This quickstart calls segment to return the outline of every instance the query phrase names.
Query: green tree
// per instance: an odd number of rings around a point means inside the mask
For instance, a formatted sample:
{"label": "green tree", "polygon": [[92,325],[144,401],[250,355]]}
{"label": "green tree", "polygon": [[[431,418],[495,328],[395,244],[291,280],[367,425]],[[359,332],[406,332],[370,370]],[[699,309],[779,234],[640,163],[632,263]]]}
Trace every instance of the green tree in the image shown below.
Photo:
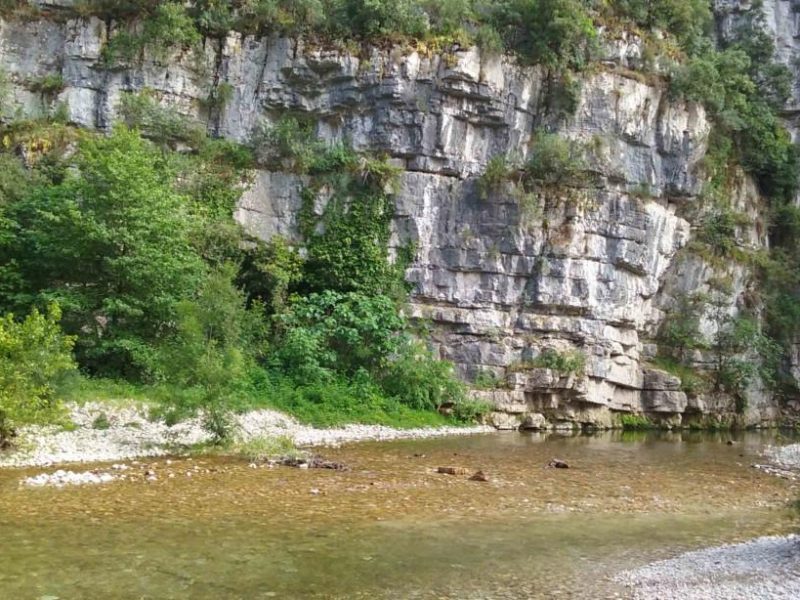
{"label": "green tree", "polygon": [[247,311],[245,295],[233,285],[237,269],[232,265],[226,265],[210,273],[203,282],[195,298],[181,301],[177,306],[177,331],[163,345],[160,351],[160,375],[163,380],[178,387],[183,392],[168,401],[177,411],[202,411],[205,426],[213,434],[216,441],[222,441],[230,435],[228,415],[243,395],[243,386],[248,370],[252,368],[256,349],[261,348],[262,338],[261,322],[257,311]]}
{"label": "green tree", "polygon": [[71,352],[75,338],[63,334],[59,325],[61,314],[57,305],[51,304],[44,315],[35,309],[22,321],[17,321],[11,313],[0,318],[0,448],[6,446],[13,435],[15,426],[31,423],[41,423],[53,419],[58,413],[58,391],[65,378],[76,369]]}
{"label": "green tree", "polygon": [[499,2],[488,4],[489,17],[497,30],[502,32],[508,49],[515,50],[528,61],[554,69],[571,68],[582,68],[587,64],[595,46],[596,32],[592,19],[585,4],[580,0],[504,0]]}
{"label": "green tree", "polygon": [[109,138],[86,138],[74,159],[76,168],[67,171],[61,181],[35,186],[28,195],[5,209],[14,234],[0,246],[2,263],[14,265],[14,279],[19,283],[16,289],[3,291],[0,303],[7,310],[55,300],[63,307],[65,330],[79,336],[76,351],[81,365],[93,373],[140,376],[151,366],[153,343],[167,335],[173,327],[178,302],[191,296],[205,276],[206,267],[191,242],[191,224],[187,198],[173,191],[170,172],[160,152],[133,131],[118,127]]}

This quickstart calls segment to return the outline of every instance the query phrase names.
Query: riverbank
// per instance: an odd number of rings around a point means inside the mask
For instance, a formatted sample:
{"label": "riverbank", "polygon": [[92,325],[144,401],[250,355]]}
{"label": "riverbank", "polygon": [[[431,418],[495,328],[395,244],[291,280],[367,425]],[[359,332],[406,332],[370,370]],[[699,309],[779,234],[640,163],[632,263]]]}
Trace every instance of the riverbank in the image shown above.
{"label": "riverbank", "polygon": [[[656,562],[618,576],[616,580],[630,588],[635,600],[660,600],[666,598],[680,598],[684,600],[737,600],[741,598],[756,600],[793,600],[800,597],[800,535],[759,537],[744,543],[713,547],[686,553],[671,559]],[[800,477],[800,443],[780,446],[768,446],[762,454],[767,463],[752,465],[767,474],[785,479],[796,480]]]}
{"label": "riverbank", "polygon": [[748,542],[711,548],[687,553],[675,558],[657,562],[619,576],[620,581],[631,587],[634,600],[658,600],[668,598],[680,598],[684,600],[794,600],[800,597],[800,536],[791,535],[758,538]]}
{"label": "riverbank", "polygon": [[[67,429],[57,426],[32,426],[19,429],[15,449],[0,453],[0,468],[56,465],[61,464],[119,461],[183,453],[186,449],[210,442],[212,436],[203,428],[200,418],[189,419],[170,426],[162,420],[149,418],[148,407],[143,404],[120,405],[97,402],[67,405],[68,419],[73,425]],[[234,416],[234,436],[239,443],[268,438],[281,438],[299,447],[334,446],[345,443],[364,441],[385,441],[397,439],[417,439],[491,432],[495,429],[487,426],[451,426],[405,429],[374,425],[353,424],[329,429],[321,429],[302,424],[284,413],[261,409]]]}

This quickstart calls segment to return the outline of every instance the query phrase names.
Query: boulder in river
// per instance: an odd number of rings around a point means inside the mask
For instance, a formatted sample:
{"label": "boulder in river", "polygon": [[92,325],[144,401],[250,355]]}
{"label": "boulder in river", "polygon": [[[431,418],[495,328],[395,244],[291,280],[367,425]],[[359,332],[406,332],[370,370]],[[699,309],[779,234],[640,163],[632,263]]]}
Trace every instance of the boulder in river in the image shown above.
{"label": "boulder in river", "polygon": [[566,469],[570,467],[567,462],[556,458],[554,458],[548,463],[547,467],[552,468]]}

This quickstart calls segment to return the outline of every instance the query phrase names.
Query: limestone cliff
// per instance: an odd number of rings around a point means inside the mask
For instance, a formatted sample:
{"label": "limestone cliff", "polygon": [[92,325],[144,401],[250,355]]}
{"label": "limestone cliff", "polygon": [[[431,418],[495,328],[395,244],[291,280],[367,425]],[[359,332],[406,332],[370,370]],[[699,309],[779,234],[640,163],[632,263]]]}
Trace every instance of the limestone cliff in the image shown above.
{"label": "limestone cliff", "polygon": [[[634,71],[643,54],[641,41],[631,35],[606,46],[600,66],[582,76],[575,114],[564,117],[551,110],[551,86],[546,72],[469,48],[429,55],[403,48],[374,48],[355,54],[288,39],[229,36],[222,42],[207,40],[203,56],[180,54],[110,68],[100,59],[110,25],[97,19],[44,18],[23,22],[0,22],[0,67],[9,75],[13,105],[21,116],[37,116],[61,105],[72,123],[105,130],[114,123],[122,94],[150,88],[162,102],[204,122],[211,133],[244,142],[261,121],[271,122],[288,113],[312,116],[320,138],[349,142],[356,150],[386,153],[402,170],[391,244],[394,249],[412,244],[417,254],[406,275],[414,286],[408,312],[431,323],[431,340],[468,381],[492,373],[496,385],[475,393],[495,404],[497,426],[607,426],[618,422],[618,415],[634,411],[671,424],[737,417],[742,424],[770,424],[780,420],[783,407],[758,385],[750,387],[745,414],[737,415],[733,398],[713,392],[686,394],[678,378],[650,365],[657,352],[656,335],[665,317],[685,295],[709,290],[712,282],[724,276],[732,283],[720,310],[733,314],[752,301],[750,268],[732,261],[721,265],[690,249],[705,175],[702,164],[711,127],[702,106],[671,100],[663,81]],[[523,210],[515,190],[502,186],[482,195],[477,182],[492,157],[506,155],[526,160],[536,130],[553,131],[582,144],[589,176],[578,185],[552,190],[539,198],[534,216]],[[299,243],[298,217],[304,178],[278,170],[261,170],[243,197],[235,216],[247,230],[266,240],[278,234]],[[734,207],[751,218],[737,228],[736,245],[754,251],[767,245],[763,201],[752,181],[742,173],[735,184]],[[536,359],[547,352],[582,352],[585,364],[566,373]],[[29,81],[54,73],[62,75],[64,89],[50,97],[30,90]],[[793,62],[795,41],[784,18],[776,18],[781,56]],[[232,97],[222,108],[209,110],[204,101],[221,82],[231,85]],[[707,310],[700,322],[702,333],[713,336],[713,315]],[[780,15],[789,2],[775,0],[771,10]],[[692,359],[699,365],[712,359],[699,351]]]}

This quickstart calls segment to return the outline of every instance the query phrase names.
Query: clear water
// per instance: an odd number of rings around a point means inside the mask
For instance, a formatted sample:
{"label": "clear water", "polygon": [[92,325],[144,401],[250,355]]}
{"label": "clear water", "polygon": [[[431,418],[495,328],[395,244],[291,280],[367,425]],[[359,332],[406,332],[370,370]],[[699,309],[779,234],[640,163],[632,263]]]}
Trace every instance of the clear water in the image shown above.
{"label": "clear water", "polygon": [[[0,470],[0,598],[194,598],[624,598],[628,592],[610,580],[616,572],[693,548],[793,530],[795,523],[786,505],[798,495],[795,484],[752,469],[765,444],[787,442],[770,434],[742,434],[732,446],[726,444],[730,434],[609,434],[569,437],[509,433],[437,440],[360,444],[325,452],[326,457],[349,464],[350,472],[252,467],[233,459],[158,460],[133,469],[155,469],[160,478],[62,489],[20,488],[19,479],[38,470]],[[435,473],[437,466],[457,466],[486,472],[489,484]],[[571,469],[549,469],[544,466],[554,456],[569,462]]]}

